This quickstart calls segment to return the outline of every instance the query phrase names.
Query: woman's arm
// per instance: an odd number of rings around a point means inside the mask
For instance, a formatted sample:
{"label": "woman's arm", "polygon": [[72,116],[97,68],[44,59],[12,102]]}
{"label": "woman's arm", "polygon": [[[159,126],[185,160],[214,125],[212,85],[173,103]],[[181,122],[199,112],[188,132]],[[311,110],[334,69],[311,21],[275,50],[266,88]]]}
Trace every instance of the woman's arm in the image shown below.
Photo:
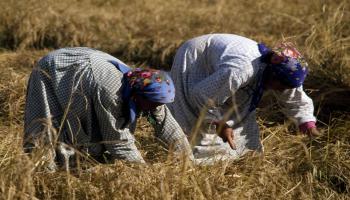
{"label": "woman's arm", "polygon": [[154,111],[150,112],[149,121],[153,126],[155,130],[155,134],[157,138],[158,138],[168,146],[168,147],[173,146],[175,154],[184,154],[193,160],[192,150],[187,138],[182,129],[173,117],[170,111],[165,104],[157,107]]}
{"label": "woman's arm", "polygon": [[[303,91],[303,86],[293,89],[288,89],[282,92],[274,92],[278,100],[282,107],[282,112],[288,117],[295,121],[299,127],[300,131],[306,133],[310,132],[311,135],[315,135],[319,134],[316,128],[316,118],[314,115],[314,107],[312,99]],[[313,130],[316,129],[316,131]]]}
{"label": "woman's arm", "polygon": [[115,66],[108,62],[92,62],[100,65],[93,68],[94,84],[92,92],[92,101],[99,127],[99,133],[92,133],[95,134],[101,134],[102,138],[102,143],[110,153],[113,159],[120,159],[135,162],[139,162],[143,163],[144,161],[135,144],[135,139],[133,135],[129,130],[128,113],[123,111],[123,106],[125,106],[122,99],[120,90],[122,85],[122,74]]}

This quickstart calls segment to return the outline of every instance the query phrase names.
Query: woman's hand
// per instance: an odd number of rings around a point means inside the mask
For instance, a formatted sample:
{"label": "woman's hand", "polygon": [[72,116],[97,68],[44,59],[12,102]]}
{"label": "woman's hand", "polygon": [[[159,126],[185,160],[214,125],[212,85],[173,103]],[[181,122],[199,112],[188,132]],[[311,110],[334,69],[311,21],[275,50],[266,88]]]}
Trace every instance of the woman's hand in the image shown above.
{"label": "woman's hand", "polygon": [[311,137],[318,137],[322,135],[318,130],[316,127],[311,127],[313,128],[309,128],[306,132],[305,134],[306,134]]}
{"label": "woman's hand", "polygon": [[318,137],[322,135],[323,134],[319,132],[316,126],[316,122],[312,121],[308,121],[310,122],[306,122],[300,125],[299,128],[300,132],[302,132],[304,134],[309,136],[310,137]]}
{"label": "woman's hand", "polygon": [[234,138],[233,129],[226,124],[227,123],[220,122],[216,122],[214,123],[216,126],[216,131],[218,135],[222,138],[224,142],[228,142],[231,148],[232,149],[236,149],[236,146],[234,142]]}

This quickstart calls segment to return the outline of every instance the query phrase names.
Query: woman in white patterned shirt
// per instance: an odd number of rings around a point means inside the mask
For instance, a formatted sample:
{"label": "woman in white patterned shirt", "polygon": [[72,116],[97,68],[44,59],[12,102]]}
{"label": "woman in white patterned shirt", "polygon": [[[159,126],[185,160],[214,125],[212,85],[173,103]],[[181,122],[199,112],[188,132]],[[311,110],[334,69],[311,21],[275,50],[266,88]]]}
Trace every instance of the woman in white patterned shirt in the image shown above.
{"label": "woman in white patterned shirt", "polygon": [[[186,137],[168,109],[164,104],[174,101],[174,86],[171,79],[165,72],[154,70],[131,69],[118,59],[100,51],[88,48],[79,47],[77,48],[65,48],[54,51],[42,58],[31,74],[28,84],[25,109],[24,146],[26,151],[41,150],[50,162],[49,167],[53,170],[56,166],[54,160],[61,165],[69,166],[74,164],[75,150],[87,153],[94,158],[98,159],[107,151],[112,159],[121,159],[134,162],[145,162],[136,147],[133,134],[136,124],[137,115],[142,111],[147,112],[155,129],[155,135],[167,145],[174,145],[174,152],[179,153],[185,152],[191,157],[191,149]],[[39,144],[48,145],[48,151]]]}
{"label": "woman in white patterned shirt", "polygon": [[[171,71],[171,76],[174,82],[176,92],[175,101],[168,106],[174,117],[187,135],[195,134],[197,121],[201,118],[202,129],[196,138],[196,142],[193,152],[198,162],[210,162],[220,159],[235,159],[250,150],[262,151],[262,146],[259,137],[259,130],[256,121],[256,114],[255,110],[263,94],[264,90],[271,89],[276,93],[286,115],[296,121],[302,132],[314,135],[320,134],[316,129],[313,103],[303,90],[302,85],[307,73],[307,65],[299,52],[289,43],[284,43],[272,49],[247,38],[231,34],[210,34],[194,38],[184,43],[177,51]],[[218,132],[219,137],[206,129],[212,125],[216,125],[213,132]]]}

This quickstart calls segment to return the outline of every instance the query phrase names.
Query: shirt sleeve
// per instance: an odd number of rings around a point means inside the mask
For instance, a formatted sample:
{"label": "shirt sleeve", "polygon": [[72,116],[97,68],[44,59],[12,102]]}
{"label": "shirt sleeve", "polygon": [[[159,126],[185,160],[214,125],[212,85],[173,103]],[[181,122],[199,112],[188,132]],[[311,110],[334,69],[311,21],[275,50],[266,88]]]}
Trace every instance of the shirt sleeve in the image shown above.
{"label": "shirt sleeve", "polygon": [[[220,56],[216,61],[213,57],[210,62],[213,66],[209,67],[217,70],[208,76],[193,87],[190,93],[190,97],[189,98],[193,107],[197,113],[202,113],[205,106],[208,110],[207,117],[217,120],[222,120],[224,113],[222,113],[222,109],[227,103],[230,104],[229,99],[235,100],[234,96],[238,90],[248,84],[254,76],[254,68],[252,62],[252,58],[247,54],[242,54],[238,52],[227,51],[220,54]],[[236,123],[243,119],[239,110],[232,104],[227,111],[232,112],[227,120],[226,124],[231,127]],[[213,109],[214,113],[217,109],[221,111],[216,112],[221,114],[214,114],[209,111]]]}
{"label": "shirt sleeve", "polygon": [[300,125],[307,122],[316,122],[316,118],[313,113],[314,113],[314,107],[312,99],[303,91],[303,87],[301,85],[300,87],[293,89],[288,89],[282,92],[277,92],[275,91],[274,93],[282,107],[282,112],[288,117],[297,122],[298,125]]}
{"label": "shirt sleeve", "polygon": [[[111,155],[113,159],[120,159],[132,162],[138,162],[145,163],[135,144],[135,139],[129,128],[126,114],[123,110],[123,103],[120,91],[122,74],[111,64],[104,62],[98,65],[101,67],[94,69],[96,70],[94,74],[95,85],[93,93],[93,107],[94,107],[99,127],[99,131],[102,137],[102,142],[106,149]],[[98,134],[97,132],[92,134]]]}
{"label": "shirt sleeve", "polygon": [[153,126],[155,130],[155,136],[163,142],[169,147],[172,146],[174,149],[175,154],[180,154],[184,153],[186,155],[193,161],[193,156],[191,148],[187,138],[182,129],[173,117],[170,111],[165,104],[157,107],[154,111],[150,112],[149,121]]}
{"label": "shirt sleeve", "polygon": [[209,76],[193,86],[191,89],[189,98],[193,106],[199,114],[205,105],[209,108],[217,107],[223,105],[229,98],[233,96],[238,89],[248,81],[248,77],[245,71],[241,69],[236,68],[226,64],[219,66],[219,69]]}

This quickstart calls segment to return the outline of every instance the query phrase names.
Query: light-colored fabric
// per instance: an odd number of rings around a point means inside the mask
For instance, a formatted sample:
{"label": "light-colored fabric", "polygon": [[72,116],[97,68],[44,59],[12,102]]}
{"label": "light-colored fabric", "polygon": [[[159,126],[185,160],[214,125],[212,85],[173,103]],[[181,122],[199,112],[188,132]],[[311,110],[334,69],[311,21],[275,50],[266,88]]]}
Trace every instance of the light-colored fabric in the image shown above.
{"label": "light-colored fabric", "polygon": [[281,106],[282,112],[289,118],[294,121],[298,125],[300,125],[306,122],[316,122],[316,117],[313,115],[314,111],[314,107],[312,99],[303,91],[303,86],[293,89],[288,89],[282,92],[278,91],[273,91],[274,96],[276,97]]}
{"label": "light-colored fabric", "polygon": [[[114,159],[122,159],[135,162],[145,162],[135,145],[135,139],[133,135],[136,123],[129,124],[128,104],[121,98],[122,79],[123,75],[109,60],[124,64],[119,60],[105,53],[92,49],[80,47],[81,48],[66,48],[51,52],[39,61],[38,66],[33,71],[29,80],[26,100],[25,115],[25,124],[24,147],[30,147],[38,138],[48,135],[53,138],[53,132],[48,132],[47,124],[57,130],[58,140],[88,153],[93,156],[100,156],[106,149]],[[164,104],[158,108],[151,115],[156,117],[155,135],[169,145],[174,144],[176,152],[187,152],[190,148],[188,141],[177,123]]]}
{"label": "light-colored fabric", "polygon": [[[201,139],[197,140],[194,149],[194,154],[197,159],[204,160],[203,155],[207,155],[210,148],[216,146],[220,149],[225,149],[226,153],[220,153],[220,157],[236,158],[251,150],[256,150],[260,151],[262,148],[259,137],[259,130],[256,121],[256,116],[255,111],[249,112],[250,103],[257,83],[257,77],[262,75],[265,66],[259,59],[261,55],[259,51],[257,42],[240,36],[228,34],[209,34],[192,39],[184,43],[177,51],[171,71],[171,76],[174,82],[176,94],[174,102],[168,105],[174,117],[183,128],[186,134],[190,135],[204,106],[208,106],[209,110],[204,118],[203,125],[207,124],[207,120],[223,120],[226,113],[231,111],[229,115],[226,123],[234,129],[234,136],[237,150],[231,150],[228,144],[222,142],[222,139],[216,138],[215,145],[205,145]],[[284,92],[279,97],[283,103],[287,115],[295,119],[299,122],[314,120],[312,100],[302,91],[302,87]],[[199,136],[205,140],[213,136],[206,136],[211,131],[202,130]],[[209,160],[213,160],[212,156],[204,156]]]}

